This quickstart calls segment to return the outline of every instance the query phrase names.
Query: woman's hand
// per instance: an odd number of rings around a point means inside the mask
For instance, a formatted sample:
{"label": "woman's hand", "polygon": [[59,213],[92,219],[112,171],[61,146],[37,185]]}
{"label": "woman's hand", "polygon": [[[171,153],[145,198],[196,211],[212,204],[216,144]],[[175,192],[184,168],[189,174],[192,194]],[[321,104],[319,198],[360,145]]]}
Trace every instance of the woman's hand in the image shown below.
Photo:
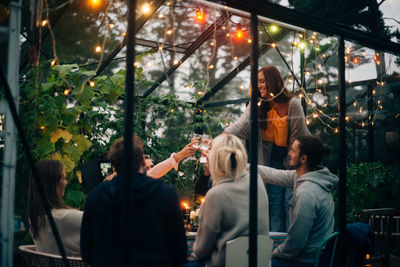
{"label": "woman's hand", "polygon": [[202,156],[207,158],[206,164],[205,162],[204,164],[204,175],[206,176],[210,176],[209,165],[209,152],[211,151],[207,150],[203,150],[205,151],[202,151]]}
{"label": "woman's hand", "polygon": [[196,148],[195,148],[192,146],[200,141],[200,138],[196,137],[197,138],[193,138],[190,143],[186,145],[183,149],[175,154],[174,157],[177,163],[178,163],[183,159],[190,156],[194,155],[195,151],[200,149]]}

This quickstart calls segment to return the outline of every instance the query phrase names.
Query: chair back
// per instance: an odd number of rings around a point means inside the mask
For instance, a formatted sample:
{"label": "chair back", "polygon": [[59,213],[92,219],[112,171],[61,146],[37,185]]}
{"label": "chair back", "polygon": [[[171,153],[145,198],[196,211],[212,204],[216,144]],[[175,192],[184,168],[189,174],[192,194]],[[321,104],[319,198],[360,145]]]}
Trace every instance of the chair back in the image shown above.
{"label": "chair back", "polygon": [[[248,267],[249,243],[249,236],[243,236],[227,242],[226,247],[225,267]],[[273,242],[268,235],[258,235],[257,242],[257,267],[265,267],[269,266],[269,262],[271,257],[272,252]]]}
{"label": "chair back", "polygon": [[383,267],[389,266],[390,262],[390,243],[393,229],[394,225],[394,218],[395,208],[382,208],[380,209],[368,209],[362,210],[360,218],[362,222],[369,224],[375,234],[374,241],[375,249],[374,253],[365,259],[367,264],[376,263],[381,263]]}
{"label": "chair back", "polygon": [[338,239],[338,232],[333,232],[335,233],[330,234],[323,242],[319,248],[315,258],[314,265],[314,267],[327,266],[332,267],[334,264]]}
{"label": "chair back", "polygon": [[[19,250],[24,258],[29,267],[54,266],[52,267],[63,267],[65,266],[61,256],[42,252],[36,251],[35,245],[23,245],[19,246]],[[71,267],[90,267],[90,265],[84,263],[80,257],[67,257],[68,262]]]}

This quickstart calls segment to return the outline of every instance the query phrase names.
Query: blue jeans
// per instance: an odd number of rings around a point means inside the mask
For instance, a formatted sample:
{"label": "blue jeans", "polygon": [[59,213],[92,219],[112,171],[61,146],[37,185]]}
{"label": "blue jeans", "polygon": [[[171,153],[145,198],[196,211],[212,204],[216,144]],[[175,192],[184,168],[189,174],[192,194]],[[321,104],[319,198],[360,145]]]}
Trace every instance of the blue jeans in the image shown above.
{"label": "blue jeans", "polygon": [[[292,189],[270,184],[267,184],[267,192],[269,200],[269,208],[270,226],[270,230],[276,232],[287,232],[289,224],[289,213],[293,191]],[[270,159],[269,166],[278,169],[285,169],[283,162],[287,155],[288,149],[284,147],[277,146],[273,144],[271,148],[270,155]]]}
{"label": "blue jeans", "polygon": [[278,258],[274,258],[270,260],[272,261],[271,262],[270,267],[313,267],[314,264],[308,263],[304,263],[297,261],[293,261],[285,260]]}

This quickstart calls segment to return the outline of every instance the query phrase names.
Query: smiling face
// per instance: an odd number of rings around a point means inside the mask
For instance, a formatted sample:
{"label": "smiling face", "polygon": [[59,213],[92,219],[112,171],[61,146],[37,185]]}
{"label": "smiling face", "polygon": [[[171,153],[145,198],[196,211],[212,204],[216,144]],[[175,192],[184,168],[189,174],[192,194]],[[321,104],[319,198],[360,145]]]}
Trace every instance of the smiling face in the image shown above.
{"label": "smiling face", "polygon": [[68,181],[66,179],[66,173],[64,168],[62,168],[62,172],[61,177],[58,182],[57,188],[57,192],[59,196],[63,197],[64,195],[65,189],[67,185]]}
{"label": "smiling face", "polygon": [[258,89],[260,93],[260,96],[264,99],[268,99],[270,97],[268,92],[267,87],[266,80],[263,71],[259,71],[258,74]]}
{"label": "smiling face", "polygon": [[297,169],[301,166],[302,162],[301,163],[301,158],[299,145],[299,141],[297,140],[295,140],[292,145],[288,152],[290,159],[290,160],[289,164],[292,168]]}

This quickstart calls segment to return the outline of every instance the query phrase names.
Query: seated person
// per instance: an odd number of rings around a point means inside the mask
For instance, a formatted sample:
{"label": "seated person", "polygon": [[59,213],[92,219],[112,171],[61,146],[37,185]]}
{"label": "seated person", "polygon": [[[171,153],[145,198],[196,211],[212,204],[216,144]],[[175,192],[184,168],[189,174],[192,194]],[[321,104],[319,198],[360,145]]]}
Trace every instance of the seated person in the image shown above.
{"label": "seated person", "polygon": [[[80,256],[80,232],[82,217],[82,211],[68,207],[64,203],[63,199],[64,193],[67,183],[65,169],[61,162],[57,160],[42,160],[36,163],[36,168],[38,176],[37,178],[41,180],[45,194],[61,238],[67,256]],[[28,209],[29,229],[32,235],[35,246],[37,251],[53,254],[60,254],[51,228],[40,197],[38,191],[37,184],[31,175],[28,191]]]}
{"label": "seated person", "polygon": [[290,165],[295,170],[281,170],[259,165],[258,170],[259,174],[265,182],[290,188],[294,188],[293,196],[290,211],[290,223],[288,231],[288,237],[286,241],[275,249],[272,254],[271,267],[290,266],[313,266],[316,253],[322,242],[333,232],[334,222],[334,205],[331,192],[338,182],[338,178],[334,175],[325,167],[320,166],[323,154],[329,153],[329,149],[325,147],[318,136],[299,136],[293,143],[289,151]]}
{"label": "seated person", "polygon": [[[132,177],[128,203],[125,203],[131,211],[129,221],[130,231],[127,237],[129,241],[130,261],[131,266],[179,266],[186,261],[187,249],[185,231],[177,191],[171,186],[166,184],[161,180],[152,179],[144,174],[145,164],[145,159],[143,151],[143,143],[136,135],[133,139],[133,153],[131,163]],[[119,138],[112,145],[106,156],[114,167],[118,175],[113,179],[97,186],[88,196],[83,215],[81,233],[81,254],[84,261],[94,266],[123,266],[124,239],[126,235],[121,227],[122,223],[122,216],[124,173],[122,165],[123,161],[123,151],[124,147],[123,138]]]}
{"label": "seated person", "polygon": [[[246,170],[247,154],[245,148],[240,139],[232,135],[227,134],[219,136],[213,140],[209,159],[210,169],[212,180],[212,187],[207,193],[203,203],[200,208],[199,221],[199,226],[193,248],[193,253],[189,259],[193,263],[187,263],[188,266],[202,263],[208,266],[225,266],[225,251],[227,241],[243,236],[249,235],[249,174]],[[258,177],[258,234],[262,234],[267,235],[269,230],[268,209],[268,199],[263,181]]]}

